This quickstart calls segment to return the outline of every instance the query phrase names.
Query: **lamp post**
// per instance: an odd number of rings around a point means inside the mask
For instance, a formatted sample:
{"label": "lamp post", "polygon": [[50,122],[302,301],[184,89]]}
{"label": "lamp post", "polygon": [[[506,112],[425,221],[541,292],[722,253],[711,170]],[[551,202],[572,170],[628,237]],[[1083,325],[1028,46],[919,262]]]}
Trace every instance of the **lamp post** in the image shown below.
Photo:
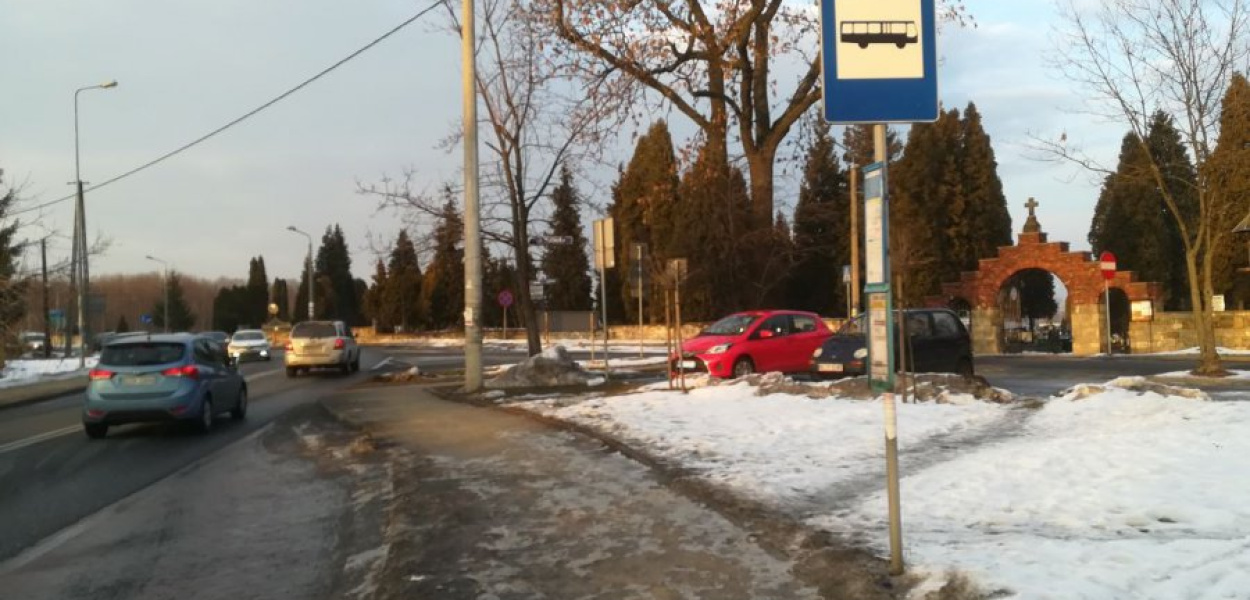
{"label": "lamp post", "polygon": [[307,261],[308,303],[308,319],[311,320],[315,319],[315,307],[313,289],[314,291],[313,278],[312,247],[312,236],[293,226],[288,226],[287,230],[305,236],[308,240]]}
{"label": "lamp post", "polygon": [[163,264],[164,270],[163,278],[164,284],[163,319],[163,326],[165,334],[170,332],[169,307],[169,266],[168,262],[147,254],[146,259]]}
{"label": "lamp post", "polygon": [[74,93],[75,174],[76,200],[74,223],[75,236],[74,243],[75,264],[73,270],[79,280],[77,318],[80,332],[80,368],[84,368],[88,346],[89,328],[85,317],[87,313],[86,305],[89,293],[89,273],[83,184],[80,169],[79,120],[78,100],[80,92],[95,89],[111,89],[118,85],[114,79],[101,84],[79,88]]}

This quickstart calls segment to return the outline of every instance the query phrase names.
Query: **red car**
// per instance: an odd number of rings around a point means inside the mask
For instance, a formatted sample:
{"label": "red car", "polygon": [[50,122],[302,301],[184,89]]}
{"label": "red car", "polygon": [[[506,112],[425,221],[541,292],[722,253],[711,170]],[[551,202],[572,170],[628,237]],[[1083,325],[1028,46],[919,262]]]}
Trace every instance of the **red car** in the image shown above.
{"label": "red car", "polygon": [[690,372],[706,372],[718,378],[736,378],[755,372],[770,372],[797,373],[808,371],[812,354],[833,333],[815,313],[783,310],[762,310],[737,313],[723,318],[707,328],[697,336],[683,343],[681,356],[671,358],[670,367],[675,372],[680,368]]}

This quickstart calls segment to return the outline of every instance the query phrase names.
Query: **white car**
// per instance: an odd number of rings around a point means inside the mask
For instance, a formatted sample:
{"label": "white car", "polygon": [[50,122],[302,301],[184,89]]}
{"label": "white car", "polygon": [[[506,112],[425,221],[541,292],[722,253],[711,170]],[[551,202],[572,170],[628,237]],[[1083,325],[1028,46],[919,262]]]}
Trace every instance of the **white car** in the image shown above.
{"label": "white car", "polygon": [[231,358],[239,362],[253,358],[267,361],[271,360],[271,346],[264,332],[260,330],[239,330],[231,337],[228,346],[228,353]]}

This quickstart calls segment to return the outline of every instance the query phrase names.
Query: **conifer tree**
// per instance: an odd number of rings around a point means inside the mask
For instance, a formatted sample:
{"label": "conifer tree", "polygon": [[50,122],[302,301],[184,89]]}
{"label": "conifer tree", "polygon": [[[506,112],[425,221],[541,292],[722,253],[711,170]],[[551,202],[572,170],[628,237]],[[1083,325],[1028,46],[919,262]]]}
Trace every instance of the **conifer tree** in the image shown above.
{"label": "conifer tree", "polygon": [[719,148],[706,145],[700,149],[695,162],[682,178],[679,193],[682,200],[674,212],[674,225],[681,228],[682,235],[674,240],[673,252],[688,259],[689,275],[682,294],[683,315],[690,320],[711,320],[753,304],[757,288],[752,280],[751,266],[745,255],[758,253],[759,247],[743,243],[746,234],[751,231],[752,210],[744,177],[741,171],[731,166]]}
{"label": "conifer tree", "polygon": [[546,292],[546,305],[551,310],[588,310],[591,305],[589,263],[586,251],[588,245],[583,229],[579,207],[581,200],[572,180],[572,174],[567,167],[562,167],[559,184],[552,192],[553,211],[551,232],[552,236],[566,236],[573,241],[569,244],[550,245],[546,249],[543,265],[543,272],[552,282],[548,284]]}
{"label": "conifer tree", "polygon": [[[609,271],[607,280],[609,287],[609,316],[615,321],[617,314],[630,322],[637,322],[635,290],[627,289],[628,275],[634,268],[633,243],[647,244],[648,263],[642,268],[652,274],[659,272],[668,259],[684,257],[685,221],[678,217],[680,210],[678,168],[671,135],[665,121],[657,121],[639,140],[628,165],[621,173],[613,192],[613,203],[609,211],[616,223],[616,273]],[[663,318],[663,294],[661,286],[653,286],[645,292],[644,308],[651,322],[660,322]]]}
{"label": "conifer tree", "polygon": [[366,317],[372,321],[375,331],[382,332],[390,332],[393,328],[393,316],[385,299],[387,293],[388,279],[385,261],[380,258],[376,261],[372,283],[366,293],[364,299],[364,309]]}
{"label": "conifer tree", "polygon": [[421,290],[420,311],[430,328],[440,329],[463,325],[464,297],[464,285],[463,250],[457,247],[463,238],[463,222],[454,202],[449,198],[441,210],[434,233],[434,255],[424,274]]}
{"label": "conifer tree", "polygon": [[[170,332],[189,331],[195,325],[196,317],[191,311],[186,301],[181,284],[181,277],[173,270],[169,274],[168,291]],[[164,293],[157,302],[151,312],[156,329],[164,329],[165,307]]]}
{"label": "conifer tree", "polygon": [[263,256],[258,256],[249,261],[249,273],[246,285],[247,292],[246,305],[246,311],[243,317],[247,325],[257,327],[262,326],[267,316],[268,296],[268,281]]}
{"label": "conifer tree", "polygon": [[385,274],[385,284],[381,298],[384,313],[389,314],[391,324],[400,326],[405,331],[413,331],[421,321],[420,303],[422,283],[422,275],[415,246],[405,230],[401,229],[391,253]]}
{"label": "conifer tree", "polygon": [[791,272],[789,283],[788,307],[829,315],[845,313],[845,294],[841,279],[842,266],[849,263],[849,198],[846,177],[839,164],[829,126],[818,122],[812,144],[808,149],[794,217],[793,234],[796,261]]}

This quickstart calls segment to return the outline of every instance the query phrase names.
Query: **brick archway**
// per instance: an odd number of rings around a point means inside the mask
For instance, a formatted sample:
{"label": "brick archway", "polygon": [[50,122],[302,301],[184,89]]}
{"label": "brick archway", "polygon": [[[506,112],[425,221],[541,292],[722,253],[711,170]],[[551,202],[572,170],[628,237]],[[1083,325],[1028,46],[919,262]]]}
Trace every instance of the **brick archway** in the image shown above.
{"label": "brick archway", "polygon": [[[979,260],[978,271],[962,272],[960,281],[942,284],[942,296],[928,298],[928,304],[935,306],[947,306],[954,298],[961,298],[972,306],[974,347],[977,353],[998,353],[1002,351],[1001,337],[1002,319],[997,302],[997,294],[1010,277],[1023,270],[1040,269],[1054,274],[1066,287],[1070,306],[1074,354],[1095,354],[1104,350],[1105,343],[1100,333],[1104,318],[1102,304],[1104,282],[1099,263],[1086,251],[1070,251],[1068,242],[1048,242],[1047,234],[1041,231],[1033,211],[1037,204],[1030,198],[1028,220],[1015,245],[998,248],[996,257]],[[1124,291],[1130,302],[1149,300],[1157,312],[1161,307],[1162,289],[1159,283],[1137,281],[1132,271],[1118,271],[1109,286]]]}

